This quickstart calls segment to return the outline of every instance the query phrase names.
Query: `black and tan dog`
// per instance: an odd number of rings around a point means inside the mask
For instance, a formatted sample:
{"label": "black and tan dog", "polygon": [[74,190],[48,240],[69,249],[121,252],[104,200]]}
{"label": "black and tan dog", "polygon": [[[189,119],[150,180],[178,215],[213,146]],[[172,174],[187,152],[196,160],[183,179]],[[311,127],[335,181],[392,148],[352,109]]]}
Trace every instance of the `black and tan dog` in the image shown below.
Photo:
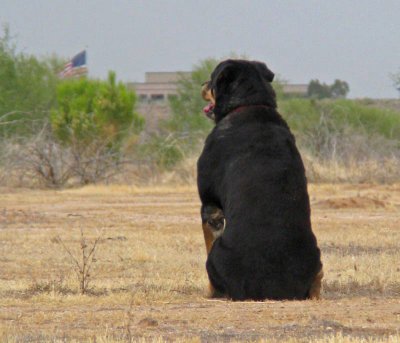
{"label": "black and tan dog", "polygon": [[234,300],[293,299],[319,298],[323,272],[316,240],[311,228],[309,199],[304,167],[293,136],[286,123],[276,110],[275,94],[271,85],[274,75],[264,63],[241,60],[228,60],[219,64],[211,75],[211,80],[205,83],[202,92],[203,98],[211,103],[204,108],[207,115],[215,120],[216,125],[208,137],[198,163],[198,188],[202,204],[201,213],[208,257],[206,266],[210,282],[211,297],[225,296]]}

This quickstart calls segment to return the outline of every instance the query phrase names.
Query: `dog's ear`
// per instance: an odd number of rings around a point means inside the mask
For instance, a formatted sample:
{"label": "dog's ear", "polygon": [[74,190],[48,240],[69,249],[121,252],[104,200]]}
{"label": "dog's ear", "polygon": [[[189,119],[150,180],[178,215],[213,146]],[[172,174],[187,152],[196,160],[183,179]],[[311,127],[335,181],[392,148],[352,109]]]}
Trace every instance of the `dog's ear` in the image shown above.
{"label": "dog's ear", "polygon": [[234,62],[230,60],[225,61],[220,63],[216,68],[212,74],[211,81],[211,87],[212,91],[218,94],[222,92],[236,79],[239,72],[238,65],[234,63]]}
{"label": "dog's ear", "polygon": [[255,66],[264,79],[268,81],[268,82],[272,82],[274,78],[275,75],[274,74],[271,70],[269,70],[265,63],[259,62],[253,62]]}

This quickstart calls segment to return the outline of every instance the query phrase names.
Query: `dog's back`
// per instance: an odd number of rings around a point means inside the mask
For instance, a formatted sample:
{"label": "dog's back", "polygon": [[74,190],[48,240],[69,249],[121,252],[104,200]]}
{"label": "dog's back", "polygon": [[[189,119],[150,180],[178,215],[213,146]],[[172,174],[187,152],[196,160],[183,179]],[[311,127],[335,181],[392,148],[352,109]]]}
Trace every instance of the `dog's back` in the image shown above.
{"label": "dog's back", "polygon": [[226,220],[226,227],[222,236],[215,241],[207,260],[207,269],[211,283],[220,292],[235,300],[251,299],[260,300],[267,298],[274,299],[307,299],[312,282],[321,268],[320,253],[311,229],[309,201],[304,168],[293,137],[288,127],[276,110],[263,107],[248,107],[231,114],[218,123],[208,138],[202,155],[199,160],[200,179],[212,180],[212,194],[223,210]]}

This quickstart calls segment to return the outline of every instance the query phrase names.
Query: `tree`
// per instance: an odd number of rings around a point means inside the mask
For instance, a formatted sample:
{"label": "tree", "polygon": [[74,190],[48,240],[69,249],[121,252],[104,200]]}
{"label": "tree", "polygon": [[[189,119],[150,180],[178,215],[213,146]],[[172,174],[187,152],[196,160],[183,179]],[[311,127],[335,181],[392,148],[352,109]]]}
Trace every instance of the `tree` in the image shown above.
{"label": "tree", "polygon": [[0,38],[0,117],[1,131],[3,135],[15,135],[15,133],[25,135],[35,133],[42,124],[33,125],[39,121],[48,118],[50,108],[54,106],[56,97],[56,86],[59,81],[56,71],[65,63],[61,58],[55,56],[39,59],[33,56],[22,53],[17,53],[16,46],[13,42],[8,26],[4,26],[3,34]]}
{"label": "tree", "polygon": [[308,97],[316,99],[331,98],[345,98],[350,90],[347,82],[336,79],[332,85],[330,85],[323,83],[322,84],[317,80],[311,80],[308,86],[307,93]]}
{"label": "tree", "polygon": [[330,88],[327,84],[323,83],[322,85],[319,81],[320,80],[311,80],[308,86],[307,93],[308,97],[316,99],[330,98],[331,97]]}
{"label": "tree", "polygon": [[394,87],[399,91],[399,95],[400,93],[400,72],[397,73],[393,74],[390,75],[390,76],[393,82]]}
{"label": "tree", "polygon": [[202,110],[205,106],[205,102],[201,96],[201,92],[202,84],[209,79],[212,72],[218,63],[218,59],[210,58],[202,61],[196,65],[188,78],[182,77],[178,82],[178,96],[170,98],[170,106],[172,114],[171,118],[165,122],[165,127],[169,131],[185,133],[206,132],[211,128],[212,124],[210,120],[205,116]]}
{"label": "tree", "polygon": [[200,62],[199,64],[195,66],[189,77],[182,76],[178,82],[178,95],[169,99],[169,104],[171,111],[171,117],[161,123],[161,132],[157,135],[153,135],[148,142],[141,147],[141,152],[147,159],[151,159],[159,169],[168,169],[172,168],[188,154],[189,154],[199,145],[199,141],[203,138],[213,125],[212,121],[205,116],[202,110],[206,104],[201,96],[201,92],[202,84],[209,79],[211,74],[218,62],[216,59],[210,58]]}
{"label": "tree", "polygon": [[128,134],[133,132],[137,133],[141,131],[145,120],[135,112],[134,108],[136,101],[136,96],[133,92],[128,90],[124,84],[120,83],[116,83],[115,73],[109,72],[108,81],[93,80],[85,78],[66,80],[61,83],[57,89],[57,108],[52,111],[51,120],[56,137],[66,144],[76,144],[83,145],[90,144],[94,139],[98,139],[103,142],[107,142],[107,146],[111,147],[119,144]]}
{"label": "tree", "polygon": [[117,83],[115,73],[110,72],[107,81],[93,80],[85,78],[66,80],[57,87],[57,106],[51,113],[51,123],[55,137],[66,147],[70,147],[74,161],[74,173],[79,176],[82,184],[96,182],[107,176],[109,171],[115,167],[120,161],[122,145],[131,134],[137,134],[143,129],[144,119],[135,112],[136,95],[121,83]]}
{"label": "tree", "polygon": [[346,98],[347,95],[350,89],[349,90],[349,86],[347,82],[336,79],[334,82],[334,84],[330,86],[330,93],[332,98]]}

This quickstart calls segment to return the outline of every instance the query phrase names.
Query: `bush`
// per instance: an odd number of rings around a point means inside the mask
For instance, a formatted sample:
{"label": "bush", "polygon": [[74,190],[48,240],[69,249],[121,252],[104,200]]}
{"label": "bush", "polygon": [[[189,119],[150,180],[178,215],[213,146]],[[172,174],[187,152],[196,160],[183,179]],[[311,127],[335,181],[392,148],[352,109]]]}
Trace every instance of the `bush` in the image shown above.
{"label": "bush", "polygon": [[163,127],[169,131],[184,133],[196,133],[194,132],[206,133],[211,129],[212,123],[204,114],[202,110],[205,105],[206,105],[201,96],[201,92],[202,84],[209,79],[211,74],[218,62],[216,59],[206,59],[195,66],[189,78],[182,77],[178,83],[178,96],[170,99],[170,106],[172,114],[170,119],[164,122]]}
{"label": "bush", "polygon": [[122,83],[116,83],[115,74],[110,72],[107,82],[83,78],[68,80],[60,84],[57,90],[58,107],[51,112],[51,122],[55,137],[64,147],[69,149],[73,157],[73,174],[79,177],[81,184],[97,182],[105,178],[111,170],[115,169],[120,161],[123,145],[130,135],[138,134],[144,126],[144,119],[134,112],[136,97],[134,93],[129,91]]}
{"label": "bush", "polygon": [[22,53],[17,53],[10,34],[8,28],[5,26],[3,34],[0,38],[0,138],[8,137],[18,135],[25,135],[35,134],[41,127],[42,121],[48,118],[48,112],[55,103],[56,97],[56,86],[59,81],[57,76],[57,72],[65,62],[56,56],[40,59],[33,56]]}
{"label": "bush", "polygon": [[189,77],[182,77],[178,82],[178,96],[169,98],[169,104],[171,112],[171,117],[161,122],[158,134],[147,137],[147,141],[141,146],[140,151],[142,157],[150,163],[157,167],[159,171],[170,170],[185,158],[191,155],[196,151],[207,134],[213,126],[213,122],[205,116],[202,110],[206,104],[201,96],[201,86],[210,76],[218,61],[214,59],[207,59],[197,64]]}
{"label": "bush", "polygon": [[396,166],[400,166],[400,114],[394,111],[369,107],[351,100],[319,101],[300,99],[292,99],[280,103],[280,111],[287,121],[296,137],[299,147],[304,156],[309,178],[315,181],[373,181],[384,182],[397,180],[400,175]]}
{"label": "bush", "polygon": [[318,126],[318,123],[325,119],[330,121],[330,123],[336,127],[348,127],[352,129],[368,135],[377,134],[391,140],[400,140],[400,114],[392,110],[375,108],[363,105],[351,100],[320,101],[301,99],[294,99],[280,102],[279,107],[280,111],[287,121],[290,127],[295,131],[299,133],[306,133],[310,128]]}
{"label": "bush", "polygon": [[144,119],[133,111],[136,102],[136,98],[135,94],[127,89],[122,83],[116,84],[115,77],[115,73],[110,72],[107,82],[96,80],[91,80],[86,78],[67,80],[60,84],[57,89],[57,108],[51,112],[51,120],[55,135],[62,142],[68,145],[76,144],[82,146],[90,144],[95,140],[99,140],[106,144],[109,148],[118,147],[127,135],[133,133],[138,133],[142,130],[144,123]]}

